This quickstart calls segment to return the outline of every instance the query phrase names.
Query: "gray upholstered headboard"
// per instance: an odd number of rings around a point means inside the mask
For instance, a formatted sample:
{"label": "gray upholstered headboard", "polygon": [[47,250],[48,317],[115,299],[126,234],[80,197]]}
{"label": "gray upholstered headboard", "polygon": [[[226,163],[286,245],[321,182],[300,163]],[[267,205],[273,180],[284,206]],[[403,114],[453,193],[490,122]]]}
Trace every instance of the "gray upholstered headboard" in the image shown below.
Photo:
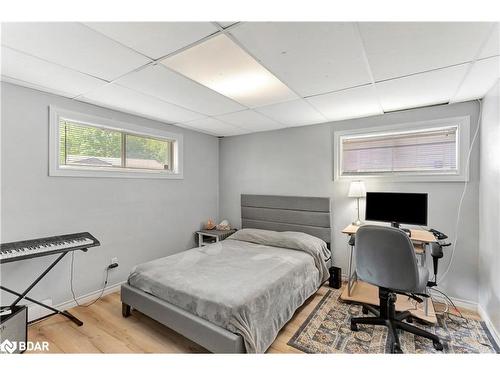
{"label": "gray upholstered headboard", "polygon": [[306,233],[322,239],[329,244],[331,240],[330,209],[330,198],[322,197],[306,197],[286,196],[264,195],[253,195],[241,194],[241,210],[242,228],[251,228],[264,229],[278,231],[297,231]]}

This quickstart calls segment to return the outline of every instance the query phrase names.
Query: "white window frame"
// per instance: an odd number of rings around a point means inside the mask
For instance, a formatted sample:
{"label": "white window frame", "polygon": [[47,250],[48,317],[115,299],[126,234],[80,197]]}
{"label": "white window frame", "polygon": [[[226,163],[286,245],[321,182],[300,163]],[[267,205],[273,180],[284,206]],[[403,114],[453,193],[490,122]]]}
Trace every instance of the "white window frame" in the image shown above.
{"label": "white window frame", "polygon": [[[90,115],[60,108],[53,106],[49,106],[49,176],[84,177],[131,178],[164,179],[183,179],[183,134],[173,133],[159,129],[145,127],[138,125]],[[170,170],[151,170],[132,168],[107,168],[87,166],[67,165],[59,165],[60,146],[59,136],[59,123],[61,118],[67,120],[80,124],[100,128],[123,132],[128,134],[172,141],[173,151],[173,168]]]}
{"label": "white window frame", "polygon": [[[469,170],[466,161],[470,145],[470,116],[462,116],[456,117],[417,122],[403,123],[385,126],[354,129],[339,131],[334,131],[334,180],[380,179],[385,181],[404,182],[438,182],[469,181]],[[420,172],[403,172],[383,173],[379,174],[373,173],[362,173],[354,175],[342,175],[342,139],[355,136],[369,136],[382,135],[385,133],[390,134],[394,132],[411,132],[429,129],[448,128],[451,126],[457,126],[457,171],[453,172],[445,171],[441,172],[437,171],[429,172],[424,171]]]}

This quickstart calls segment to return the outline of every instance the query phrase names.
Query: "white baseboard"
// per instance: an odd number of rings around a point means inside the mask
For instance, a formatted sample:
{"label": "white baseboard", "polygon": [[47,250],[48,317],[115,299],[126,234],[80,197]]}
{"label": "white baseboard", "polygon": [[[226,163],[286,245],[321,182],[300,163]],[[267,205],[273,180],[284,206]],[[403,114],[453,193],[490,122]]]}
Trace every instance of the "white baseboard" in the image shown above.
{"label": "white baseboard", "polygon": [[[478,303],[473,301],[458,298],[449,296],[449,297],[457,307],[466,309],[474,312],[478,312]],[[444,300],[444,295],[443,297],[440,293],[432,292],[431,290],[431,295],[432,297],[436,297],[440,300]]]}
{"label": "white baseboard", "polygon": [[[50,311],[43,307],[39,305],[34,303],[29,303],[31,304],[27,304],[28,314],[28,321],[32,321],[43,317]],[[46,299],[41,301],[40,301],[48,306],[52,306],[52,299]]]}
{"label": "white baseboard", "polygon": [[[102,290],[94,291],[81,296],[77,297],[78,303],[85,304],[90,302],[96,299],[100,295]],[[103,296],[119,291],[121,286],[126,281],[122,281],[106,287],[102,293]],[[66,310],[73,307],[77,306],[76,302],[72,298],[71,300],[58,304],[54,307],[61,310]]]}
{"label": "white baseboard", "polygon": [[494,339],[498,346],[500,346],[500,334],[496,328],[491,321],[490,317],[480,304],[478,304],[478,312],[481,318],[485,323],[490,332],[493,339]]}
{"label": "white baseboard", "polygon": [[[29,321],[31,321],[42,318],[53,311],[51,311],[43,307],[33,303],[30,304],[28,304],[28,313]],[[51,299],[46,299],[41,301],[41,302],[60,310],[66,310],[71,308],[77,306],[76,302],[74,300],[70,300],[53,306]],[[81,304],[85,304],[90,302],[94,300],[100,296],[102,289],[94,291],[81,296],[77,297],[78,302]],[[122,281],[109,286],[105,288],[103,292],[103,296],[119,291],[121,285],[126,281]]]}

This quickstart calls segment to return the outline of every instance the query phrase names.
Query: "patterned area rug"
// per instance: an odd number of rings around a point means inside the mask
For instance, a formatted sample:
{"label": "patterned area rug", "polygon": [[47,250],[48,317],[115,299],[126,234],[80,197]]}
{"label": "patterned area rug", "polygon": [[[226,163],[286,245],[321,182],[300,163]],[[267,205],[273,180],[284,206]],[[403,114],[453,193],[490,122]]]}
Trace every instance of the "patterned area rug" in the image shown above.
{"label": "patterned area rug", "polygon": [[[390,353],[390,343],[387,336],[387,328],[378,326],[358,325],[359,331],[354,333],[350,329],[350,317],[363,316],[360,305],[344,303],[339,299],[342,289],[336,290],[329,290],[303,324],[287,344],[306,353]],[[415,320],[411,323],[438,335],[442,340],[444,348],[443,353],[496,353],[500,352],[484,322],[470,319],[466,321],[459,318],[447,319],[438,315],[438,322],[436,326],[421,325]],[[404,353],[439,353],[434,348],[431,341],[408,333],[400,331],[401,346]]]}

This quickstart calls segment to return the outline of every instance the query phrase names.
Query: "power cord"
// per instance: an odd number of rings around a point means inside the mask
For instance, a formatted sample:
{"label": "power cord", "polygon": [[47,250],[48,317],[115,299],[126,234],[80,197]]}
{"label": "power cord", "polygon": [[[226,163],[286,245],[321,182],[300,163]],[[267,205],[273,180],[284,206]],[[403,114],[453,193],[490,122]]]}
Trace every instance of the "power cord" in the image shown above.
{"label": "power cord", "polygon": [[406,309],[406,311],[414,311],[418,310],[418,308],[419,302],[415,300],[409,296],[407,298],[407,302],[408,302],[413,305],[413,308]]}
{"label": "power cord", "polygon": [[440,293],[441,295],[445,297],[445,301],[446,307],[445,311],[443,311],[443,313],[450,314],[449,311],[449,306],[448,301],[453,307],[453,309],[460,315],[452,314],[450,315],[454,315],[466,321],[467,321],[467,317],[466,319],[461,312],[456,306],[452,300],[443,292],[434,287],[430,287],[429,289],[436,292]]}
{"label": "power cord", "polygon": [[[467,329],[471,329],[469,323],[470,319],[464,317],[460,310],[456,306],[452,300],[443,292],[434,287],[428,288],[441,294],[445,298],[444,300],[446,307],[444,311],[441,312],[436,310],[436,314],[441,314],[445,316],[445,319],[447,319],[461,328]],[[484,346],[489,348],[494,349],[491,344],[483,341],[478,341],[478,343]],[[450,304],[457,313],[458,311],[458,315],[450,312],[449,309]],[[460,322],[451,317],[459,318],[463,320]],[[434,302],[435,296],[431,296]]]}
{"label": "power cord", "polygon": [[70,287],[73,299],[77,306],[82,307],[89,307],[95,303],[102,298],[103,295],[108,282],[109,271],[111,267],[110,266],[106,267],[106,274],[104,284],[99,296],[94,300],[91,302],[87,304],[80,304],[77,299],[74,290],[73,286],[74,264],[74,252],[72,252],[71,262],[70,275]]}
{"label": "power cord", "polygon": [[[462,207],[468,185],[468,180],[464,181],[464,185],[459,204],[455,228],[455,239],[451,249],[450,260],[447,267],[445,271],[441,276],[439,281],[440,283],[444,280],[448,273],[450,269],[453,262],[454,257],[455,249],[457,245],[459,237],[459,228],[461,216]],[[475,142],[479,133],[481,123],[482,109],[482,102],[478,99],[479,106],[479,110],[476,129],[469,149],[467,157],[465,170],[469,171],[470,161]]]}

